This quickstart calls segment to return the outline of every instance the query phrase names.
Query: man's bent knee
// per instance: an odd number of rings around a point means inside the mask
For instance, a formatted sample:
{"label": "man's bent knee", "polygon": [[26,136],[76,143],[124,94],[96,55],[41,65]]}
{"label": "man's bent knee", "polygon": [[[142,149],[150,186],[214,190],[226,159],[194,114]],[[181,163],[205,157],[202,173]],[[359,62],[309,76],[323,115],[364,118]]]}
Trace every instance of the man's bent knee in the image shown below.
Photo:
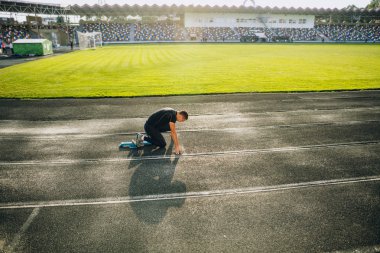
{"label": "man's bent knee", "polygon": [[161,148],[165,148],[166,146],[166,141],[164,140],[162,141],[157,145]]}

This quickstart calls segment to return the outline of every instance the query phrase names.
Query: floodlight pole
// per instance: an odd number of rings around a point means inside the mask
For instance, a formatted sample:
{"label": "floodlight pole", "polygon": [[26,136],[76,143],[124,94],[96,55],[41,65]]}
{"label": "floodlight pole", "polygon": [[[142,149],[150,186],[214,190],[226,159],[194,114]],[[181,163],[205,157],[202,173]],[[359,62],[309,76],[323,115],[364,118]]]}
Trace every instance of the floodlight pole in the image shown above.
{"label": "floodlight pole", "polygon": [[65,11],[66,20],[65,24],[66,22],[66,30],[68,39],[68,43],[67,44],[71,46],[70,36],[69,27],[69,22],[70,22],[67,16],[67,12]]}
{"label": "floodlight pole", "polygon": [[36,14],[36,7],[34,7],[35,21],[36,21],[37,29],[37,33],[39,39],[40,37],[40,35],[38,22]]}

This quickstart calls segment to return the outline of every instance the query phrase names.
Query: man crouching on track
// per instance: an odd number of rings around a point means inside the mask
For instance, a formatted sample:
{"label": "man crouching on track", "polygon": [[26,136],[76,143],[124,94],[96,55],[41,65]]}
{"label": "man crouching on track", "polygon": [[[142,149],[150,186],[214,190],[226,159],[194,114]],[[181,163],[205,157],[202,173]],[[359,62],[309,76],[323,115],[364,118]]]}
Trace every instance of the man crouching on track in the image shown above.
{"label": "man crouching on track", "polygon": [[151,115],[146,122],[144,126],[145,131],[147,135],[137,133],[136,140],[132,140],[138,148],[144,146],[143,142],[146,141],[163,149],[166,145],[166,142],[164,138],[161,133],[169,131],[171,132],[171,137],[174,143],[175,147],[175,152],[178,156],[183,151],[181,151],[176,130],[175,122],[183,122],[188,119],[188,113],[185,111],[177,111],[171,108],[163,108],[156,112]]}

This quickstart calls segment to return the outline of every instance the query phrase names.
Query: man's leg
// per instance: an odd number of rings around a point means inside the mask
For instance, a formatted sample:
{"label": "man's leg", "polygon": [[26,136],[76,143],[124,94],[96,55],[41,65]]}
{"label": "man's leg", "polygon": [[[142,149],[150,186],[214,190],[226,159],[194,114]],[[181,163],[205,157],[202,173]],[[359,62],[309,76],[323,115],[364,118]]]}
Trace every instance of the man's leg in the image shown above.
{"label": "man's leg", "polygon": [[145,124],[144,128],[148,136],[145,136],[144,140],[149,142],[153,144],[154,145],[161,147],[159,148],[163,148],[166,146],[166,142],[164,138],[159,130],[149,125]]}

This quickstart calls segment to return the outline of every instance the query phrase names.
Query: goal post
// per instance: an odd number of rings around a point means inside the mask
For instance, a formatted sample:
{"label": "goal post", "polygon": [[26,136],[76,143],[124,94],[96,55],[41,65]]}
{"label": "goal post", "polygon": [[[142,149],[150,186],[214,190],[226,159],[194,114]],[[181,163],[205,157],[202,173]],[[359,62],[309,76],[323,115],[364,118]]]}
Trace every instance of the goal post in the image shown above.
{"label": "goal post", "polygon": [[78,35],[79,47],[82,50],[91,48],[95,49],[97,47],[102,47],[102,33],[100,32],[86,32],[88,33],[77,32]]}

